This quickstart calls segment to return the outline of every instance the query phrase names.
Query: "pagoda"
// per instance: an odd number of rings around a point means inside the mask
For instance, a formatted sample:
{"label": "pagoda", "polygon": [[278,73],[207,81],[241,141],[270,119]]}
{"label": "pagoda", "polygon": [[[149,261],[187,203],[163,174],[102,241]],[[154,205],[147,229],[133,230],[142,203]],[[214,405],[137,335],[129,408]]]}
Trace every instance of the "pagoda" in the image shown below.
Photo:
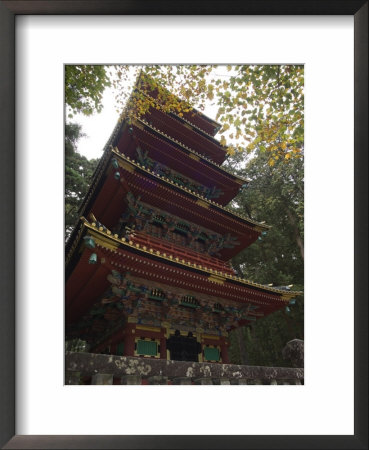
{"label": "pagoda", "polygon": [[[164,112],[152,105],[145,115],[130,117],[124,113],[109,138],[80,211],[81,217],[67,242],[66,257],[65,319],[67,340],[80,339],[88,343],[89,352],[134,357],[221,363],[228,363],[229,332],[285,307],[292,302],[297,292],[254,283],[238,276],[229,261],[238,253],[266,233],[269,227],[233,211],[226,206],[249,181],[233,174],[221,167],[227,156],[227,149],[214,137],[221,125],[194,109],[180,114]],[[141,78],[134,88],[142,91],[155,106],[157,91],[145,88]]]}

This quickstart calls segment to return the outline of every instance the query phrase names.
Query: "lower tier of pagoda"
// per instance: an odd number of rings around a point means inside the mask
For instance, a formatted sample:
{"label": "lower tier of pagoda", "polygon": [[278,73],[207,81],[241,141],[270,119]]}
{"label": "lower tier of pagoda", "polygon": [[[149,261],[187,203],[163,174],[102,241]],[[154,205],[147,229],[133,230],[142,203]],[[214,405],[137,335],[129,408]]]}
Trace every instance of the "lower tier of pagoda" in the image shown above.
{"label": "lower tier of pagoda", "polygon": [[[148,250],[156,254],[158,252],[164,256],[168,256],[176,261],[186,261],[199,268],[211,269],[217,274],[222,274],[235,275],[235,271],[230,264],[230,263],[211,256],[205,250],[200,252],[168,240],[168,232],[166,238],[158,238],[144,231],[140,231],[126,227],[122,231],[115,233],[96,220],[95,216],[91,215],[92,223],[101,231],[103,231],[119,239],[122,239],[137,248],[141,248],[144,250]],[[182,241],[187,241],[184,237]]]}
{"label": "lower tier of pagoda", "polygon": [[[66,307],[66,333],[68,339],[82,339],[88,342],[92,351],[120,353],[125,348],[123,355],[189,360],[200,360],[226,362],[227,337],[229,330],[245,325],[286,306],[295,293],[271,288],[244,280],[232,275],[219,272],[142,245],[137,242],[118,239],[107,232],[85,222],[80,224],[78,234],[67,258]],[[198,359],[194,359],[194,336],[198,345]],[[214,347],[216,339],[219,343]]]}

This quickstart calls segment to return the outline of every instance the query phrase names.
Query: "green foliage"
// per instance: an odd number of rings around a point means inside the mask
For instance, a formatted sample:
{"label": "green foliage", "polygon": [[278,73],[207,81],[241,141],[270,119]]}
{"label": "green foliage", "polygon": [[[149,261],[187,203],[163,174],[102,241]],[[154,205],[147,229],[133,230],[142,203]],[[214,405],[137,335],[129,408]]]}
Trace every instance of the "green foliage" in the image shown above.
{"label": "green foliage", "polygon": [[88,116],[95,112],[101,112],[103,106],[101,102],[103,93],[106,87],[111,86],[111,82],[104,66],[96,65],[65,65],[65,103],[71,109],[68,112],[68,117],[71,118],[78,113],[82,113]]}
{"label": "green foliage", "polygon": [[282,357],[282,351],[287,342],[293,339],[304,339],[304,305],[303,298],[297,297],[295,305],[289,307],[291,310],[289,314],[284,310],[278,311],[268,316],[257,321],[251,328],[245,345],[246,345],[250,365],[275,366],[290,366],[290,361],[285,361]]}
{"label": "green foliage", "polygon": [[233,261],[236,266],[242,264],[242,269],[246,276],[255,281],[262,283],[272,283],[276,285],[303,284],[303,267],[304,205],[303,158],[293,159],[287,164],[283,161],[278,161],[272,168],[268,163],[269,156],[260,151],[256,157],[251,160],[244,170],[238,172],[244,176],[248,176],[251,180],[249,185],[236,199],[238,210],[258,221],[264,221],[272,227],[269,231],[251,246],[239,254]]}
{"label": "green foliage", "polygon": [[81,203],[88,190],[92,175],[97,165],[98,160],[89,160],[76,151],[76,146],[79,138],[83,136],[80,125],[76,124],[66,124],[65,129],[65,220],[66,236],[68,237],[73,227],[79,219],[78,210]]}
{"label": "green foliage", "polygon": [[232,330],[229,335],[229,340],[230,344],[228,350],[229,359],[232,364],[241,364],[245,363],[241,360],[240,350],[240,346],[236,335],[236,330]]}
{"label": "green foliage", "polygon": [[[269,154],[268,162],[271,166],[281,159],[287,160],[300,156],[303,147],[304,131],[304,67],[297,65],[247,65],[227,66],[227,73],[224,73],[224,66],[182,65],[174,66],[157,65],[153,66],[113,66],[120,76],[112,76],[114,87],[118,88],[124,73],[127,80],[127,71],[132,70],[142,80],[141,87],[148,87],[150,91],[156,89],[158,95],[156,101],[138,90],[131,95],[129,105],[125,112],[130,117],[146,113],[150,107],[161,109],[166,112],[173,112],[180,116],[192,109],[191,104],[202,111],[209,102],[215,102],[218,106],[217,120],[221,122],[220,139],[221,145],[228,146],[227,150],[230,155],[243,151],[251,152],[258,147]],[[117,94],[118,103],[122,107],[128,99],[128,93]]]}
{"label": "green foliage", "polygon": [[[236,199],[237,209],[259,221],[263,221],[272,226],[266,235],[236,256],[232,261],[235,268],[247,279],[264,284],[273,283],[274,286],[283,286],[293,284],[293,290],[302,290],[304,281],[303,248],[303,213],[304,209],[303,158],[292,159],[287,163],[278,159],[274,167],[269,165],[269,154],[259,151],[243,170],[237,172],[252,179],[249,187],[243,190]],[[304,333],[303,297],[296,297],[296,304],[290,306],[290,312],[279,311],[256,321],[244,336],[248,364],[257,365],[285,366],[288,362],[282,360],[282,349],[289,340],[296,338],[303,339]],[[241,360],[237,336],[232,331],[230,353],[232,362],[240,362]],[[228,162],[231,166],[239,162],[241,156],[235,155]]]}
{"label": "green foliage", "polygon": [[229,355],[230,361],[234,364],[249,364],[249,357],[247,349],[248,342],[250,341],[250,327],[240,327],[231,331],[229,337],[230,344],[229,349]]}
{"label": "green foliage", "polygon": [[[223,66],[209,65],[156,65],[139,66],[119,65],[109,66],[87,65],[65,65],[65,101],[69,109],[69,118],[79,112],[89,115],[102,110],[101,98],[106,87],[113,86],[116,92],[117,109],[122,110],[125,106],[125,114],[130,118],[144,114],[151,108],[161,109],[165,112],[173,112],[180,116],[192,110],[192,104],[202,111],[209,102],[215,102],[218,106],[217,120],[221,122],[220,141],[227,149],[230,155],[247,150],[251,152],[258,148],[268,153],[268,163],[272,166],[280,159],[287,160],[300,156],[302,150],[304,137],[304,67],[297,65],[244,65],[228,66],[226,75]],[[139,77],[142,90],[137,89],[132,93],[132,86],[128,89],[123,86]],[[146,87],[149,92],[156,91],[157,96],[155,100],[144,93]]]}
{"label": "green foliage", "polygon": [[245,66],[229,66],[230,75],[228,79],[218,83],[216,93],[219,107],[217,118],[222,124],[221,133],[231,129],[233,137],[239,142],[231,150],[231,154],[236,150],[243,152],[245,140],[248,144],[246,148],[249,152],[259,148],[269,153],[268,164],[273,165],[280,159],[289,159],[300,155],[303,144],[304,134],[304,75],[303,66],[293,65],[245,65]]}
{"label": "green foliage", "polygon": [[67,123],[65,126],[65,155],[68,157],[73,156],[77,151],[77,146],[79,139],[86,136],[85,133],[82,133],[82,126],[76,123]]}

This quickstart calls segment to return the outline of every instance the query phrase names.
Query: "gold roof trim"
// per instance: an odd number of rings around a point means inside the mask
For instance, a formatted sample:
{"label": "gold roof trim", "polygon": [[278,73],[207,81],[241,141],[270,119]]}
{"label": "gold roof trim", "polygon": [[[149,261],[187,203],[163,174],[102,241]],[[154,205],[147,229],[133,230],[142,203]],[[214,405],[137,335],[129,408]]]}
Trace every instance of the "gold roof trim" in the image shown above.
{"label": "gold roof trim", "polygon": [[202,266],[201,268],[197,264],[195,268],[192,262],[177,258],[172,255],[165,254],[159,251],[153,251],[153,249],[148,249],[141,245],[128,241],[124,238],[118,238],[117,235],[112,235],[111,230],[98,230],[96,224],[90,224],[85,217],[81,217],[82,222],[84,227],[89,230],[95,232],[94,235],[99,234],[105,238],[100,241],[102,246],[109,248],[106,244],[108,240],[112,242],[109,246],[115,246],[115,253],[118,249],[116,244],[123,245],[128,248],[132,248],[148,256],[152,255],[165,261],[181,266],[187,270],[189,266],[199,272],[203,272],[208,277],[208,281],[215,281],[215,279],[227,281],[233,281],[242,285],[250,287],[255,287],[276,294],[281,294],[280,300],[287,302],[294,297],[303,293],[300,291],[286,291],[246,280],[245,279]]}

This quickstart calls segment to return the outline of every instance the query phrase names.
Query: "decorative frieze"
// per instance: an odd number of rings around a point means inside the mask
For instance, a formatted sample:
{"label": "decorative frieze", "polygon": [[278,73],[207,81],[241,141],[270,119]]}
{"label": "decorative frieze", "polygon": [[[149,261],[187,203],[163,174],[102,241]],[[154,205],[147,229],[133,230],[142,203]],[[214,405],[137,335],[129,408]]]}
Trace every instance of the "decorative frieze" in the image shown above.
{"label": "decorative frieze", "polygon": [[237,238],[228,233],[222,236],[209,230],[171,214],[169,214],[157,208],[148,205],[140,201],[140,197],[135,198],[131,192],[126,193],[126,208],[113,232],[125,237],[131,232],[137,231],[184,246],[186,246],[201,253],[206,253],[212,256],[217,256],[222,249],[233,248],[239,245]]}

